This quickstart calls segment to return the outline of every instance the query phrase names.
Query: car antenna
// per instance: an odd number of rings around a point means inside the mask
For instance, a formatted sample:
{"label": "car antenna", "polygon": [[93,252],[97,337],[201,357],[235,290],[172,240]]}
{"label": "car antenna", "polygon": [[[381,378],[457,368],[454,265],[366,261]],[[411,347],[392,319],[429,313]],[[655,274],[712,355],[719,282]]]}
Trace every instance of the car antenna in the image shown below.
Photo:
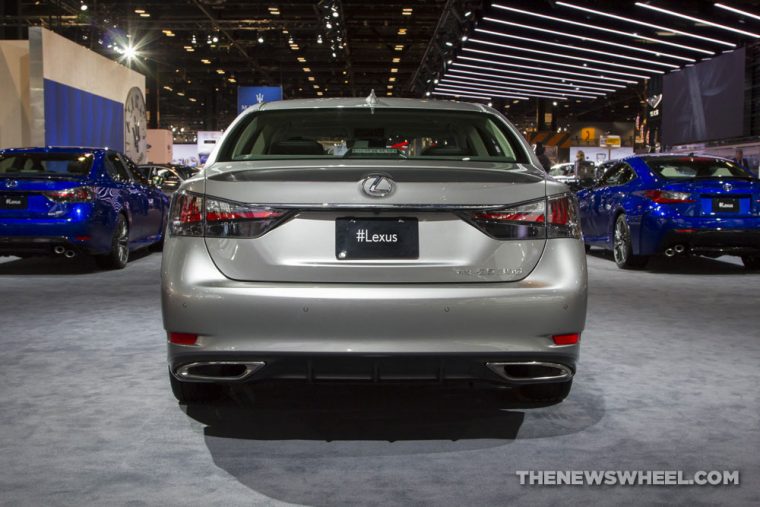
{"label": "car antenna", "polygon": [[369,106],[371,110],[371,114],[374,114],[374,109],[377,104],[377,97],[375,93],[374,89],[372,89],[369,95],[365,100],[365,101]]}

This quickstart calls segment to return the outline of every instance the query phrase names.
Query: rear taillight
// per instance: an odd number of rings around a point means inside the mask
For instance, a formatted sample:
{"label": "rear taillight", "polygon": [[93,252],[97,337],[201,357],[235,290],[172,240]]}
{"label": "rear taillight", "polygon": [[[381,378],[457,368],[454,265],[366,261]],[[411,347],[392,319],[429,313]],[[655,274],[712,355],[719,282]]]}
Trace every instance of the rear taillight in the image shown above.
{"label": "rear taillight", "polygon": [[578,209],[575,197],[570,194],[563,194],[547,198],[523,203],[506,208],[495,210],[483,210],[470,213],[466,218],[470,222],[491,236],[498,239],[537,239],[566,237],[575,238],[580,238],[581,234],[578,219]]}
{"label": "rear taillight", "polygon": [[43,192],[47,198],[59,203],[71,203],[88,202],[94,200],[95,193],[90,187],[76,187],[76,188],[54,191]]}
{"label": "rear taillight", "polygon": [[580,340],[580,333],[570,333],[572,334],[567,334],[553,335],[552,338],[556,346],[557,345],[570,345],[577,344]]}
{"label": "rear taillight", "polygon": [[196,334],[187,333],[169,332],[168,335],[168,339],[170,343],[181,345],[195,345],[199,336]]}
{"label": "rear taillight", "polygon": [[253,206],[199,195],[187,192],[176,194],[172,205],[171,222],[171,231],[172,235],[219,237],[230,237],[253,238],[261,236],[278,225],[291,215],[290,211]]}
{"label": "rear taillight", "polygon": [[692,203],[696,201],[691,198],[691,194],[685,192],[681,192],[658,190],[645,190],[647,191],[634,192],[634,194],[641,196],[659,204],[673,204]]}

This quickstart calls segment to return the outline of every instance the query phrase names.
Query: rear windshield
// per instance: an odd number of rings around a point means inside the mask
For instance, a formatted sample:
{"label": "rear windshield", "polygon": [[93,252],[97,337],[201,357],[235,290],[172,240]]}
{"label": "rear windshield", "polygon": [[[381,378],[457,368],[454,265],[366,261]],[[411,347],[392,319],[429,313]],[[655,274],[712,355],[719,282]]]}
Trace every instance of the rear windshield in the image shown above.
{"label": "rear windshield", "polygon": [[380,159],[408,159],[464,160],[496,162],[527,162],[528,158],[514,134],[499,120],[490,114],[452,111],[403,110],[325,108],[321,109],[260,112],[248,115],[228,136],[221,147],[217,161],[228,161],[331,158]]}
{"label": "rear windshield", "polygon": [[685,157],[662,158],[658,157],[644,160],[650,169],[659,177],[670,180],[684,180],[717,178],[721,179],[728,178],[738,178],[747,179],[752,178],[746,171],[734,163],[726,160],[707,158]]}
{"label": "rear windshield", "polygon": [[75,177],[84,177],[89,174],[93,159],[93,153],[27,153],[17,154],[0,154],[0,175],[5,175],[17,177],[52,176]]}

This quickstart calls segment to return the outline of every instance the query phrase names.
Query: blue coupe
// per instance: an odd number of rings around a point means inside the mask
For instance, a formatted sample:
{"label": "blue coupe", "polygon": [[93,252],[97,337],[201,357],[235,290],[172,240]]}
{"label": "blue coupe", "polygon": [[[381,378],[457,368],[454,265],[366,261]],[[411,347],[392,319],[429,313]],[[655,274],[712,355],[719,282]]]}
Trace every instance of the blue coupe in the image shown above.
{"label": "blue coupe", "polygon": [[578,191],[582,228],[587,248],[594,246],[612,250],[616,264],[622,268],[643,267],[651,255],[663,254],[669,257],[689,254],[716,257],[723,255],[739,255],[748,269],[760,269],[760,182],[747,171],[730,160],[706,156],[659,155],[630,156],[611,164],[599,181],[592,187]]}
{"label": "blue coupe", "polygon": [[0,150],[0,255],[59,255],[69,258],[82,254],[93,255],[101,267],[115,269],[126,267],[130,251],[144,247],[162,244],[168,214],[169,198],[159,189],[142,177],[131,160],[122,154],[108,149],[82,148],[32,148]]}

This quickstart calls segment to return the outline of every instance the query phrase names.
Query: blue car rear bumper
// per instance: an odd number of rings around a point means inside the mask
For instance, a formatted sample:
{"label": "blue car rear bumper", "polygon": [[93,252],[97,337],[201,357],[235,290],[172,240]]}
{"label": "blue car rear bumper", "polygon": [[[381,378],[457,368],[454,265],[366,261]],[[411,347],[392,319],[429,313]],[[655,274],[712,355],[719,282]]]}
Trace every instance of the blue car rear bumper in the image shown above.
{"label": "blue car rear bumper", "polygon": [[642,218],[639,254],[644,255],[653,255],[662,253],[667,249],[682,244],[686,252],[702,255],[760,255],[760,217],[730,218],[668,218],[646,215]]}

